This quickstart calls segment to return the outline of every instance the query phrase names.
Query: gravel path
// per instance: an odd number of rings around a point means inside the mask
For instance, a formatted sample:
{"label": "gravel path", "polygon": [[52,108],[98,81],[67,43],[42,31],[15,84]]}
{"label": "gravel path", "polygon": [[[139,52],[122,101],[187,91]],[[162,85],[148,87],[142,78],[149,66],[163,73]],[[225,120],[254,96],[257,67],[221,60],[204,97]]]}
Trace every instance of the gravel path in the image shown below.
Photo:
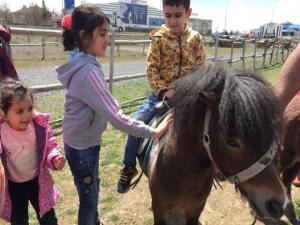
{"label": "gravel path", "polygon": [[[54,67],[46,67],[42,68],[35,68],[17,69],[17,71],[21,81],[27,86],[40,85],[58,83],[60,82],[57,79],[57,75]],[[146,64],[146,60],[134,60],[136,61],[126,62],[115,62],[114,68],[114,72],[115,76],[126,75],[140,73],[145,73]],[[102,64],[105,76],[108,77],[109,73],[109,63],[105,63],[107,64]]]}

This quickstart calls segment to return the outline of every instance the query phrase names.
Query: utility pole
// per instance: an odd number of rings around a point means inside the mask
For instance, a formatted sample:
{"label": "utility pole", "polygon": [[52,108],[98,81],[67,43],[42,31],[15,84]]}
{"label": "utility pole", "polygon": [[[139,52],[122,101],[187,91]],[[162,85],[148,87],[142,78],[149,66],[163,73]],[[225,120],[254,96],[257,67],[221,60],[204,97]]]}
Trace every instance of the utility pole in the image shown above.
{"label": "utility pole", "polygon": [[223,28],[224,32],[226,30],[227,22],[227,15],[228,7],[229,3],[226,3],[226,7],[225,16],[224,29]]}
{"label": "utility pole", "polygon": [[274,9],[273,7],[272,9],[271,20],[271,24],[273,21]]}

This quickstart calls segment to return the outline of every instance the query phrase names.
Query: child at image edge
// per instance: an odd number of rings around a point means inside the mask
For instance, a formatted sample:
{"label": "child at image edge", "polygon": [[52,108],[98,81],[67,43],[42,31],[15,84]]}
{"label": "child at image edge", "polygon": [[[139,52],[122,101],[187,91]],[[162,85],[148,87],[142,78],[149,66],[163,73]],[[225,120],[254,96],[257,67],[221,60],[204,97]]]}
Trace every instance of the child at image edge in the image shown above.
{"label": "child at image edge", "polygon": [[[1,159],[0,160],[0,215],[4,207],[5,201],[5,192],[6,184],[5,177],[5,173]],[[0,150],[0,155],[2,152],[2,150]]]}
{"label": "child at image edge", "polygon": [[[173,82],[183,76],[187,75],[204,64],[206,56],[201,35],[187,26],[187,22],[192,12],[190,5],[190,0],[162,0],[164,18],[166,24],[158,28],[153,30],[150,34],[152,41],[148,51],[147,62],[147,73],[150,86],[153,92],[141,105],[135,113],[134,118],[142,121],[147,124],[151,121],[156,114],[154,105],[166,97],[170,97]],[[125,165],[121,171],[117,189],[119,193],[124,193],[129,190],[132,178],[137,174],[136,163],[136,157],[139,147],[141,138],[129,135],[127,141],[125,148],[125,153],[123,163]]]}
{"label": "child at image edge", "polygon": [[[57,219],[53,208],[58,197],[58,191],[54,188],[52,179],[48,168],[55,170],[62,170],[65,160],[63,157],[50,128],[50,115],[41,113],[35,111],[33,105],[33,97],[31,91],[25,87],[18,81],[8,78],[1,83],[1,104],[0,106],[3,117],[0,121],[0,147],[1,157],[7,179],[6,183],[7,187],[5,191],[5,205],[1,215],[3,219],[10,221],[12,225],[28,225],[28,202],[30,202],[36,213],[38,220],[41,225],[58,225]],[[3,187],[1,183],[1,193]]]}
{"label": "child at image edge", "polygon": [[110,42],[109,35],[109,30],[110,22],[108,17],[103,13],[99,7],[89,4],[85,4],[75,8],[72,13],[72,16],[68,15],[64,17],[62,22],[63,32],[63,43],[66,51],[77,51],[67,63],[57,68],[58,78],[66,90],[65,101],[64,105],[65,111],[63,121],[63,135],[66,157],[72,173],[79,197],[78,225],[93,225],[101,223],[98,214],[99,184],[100,180],[99,175],[99,164],[100,142],[101,135],[105,131],[108,121],[116,128],[120,130],[142,138],[159,137],[167,130],[171,117],[167,117],[160,127],[154,129],[144,124],[143,122],[134,120],[122,114],[120,107],[115,99],[109,91],[101,66],[95,57],[104,56]]}

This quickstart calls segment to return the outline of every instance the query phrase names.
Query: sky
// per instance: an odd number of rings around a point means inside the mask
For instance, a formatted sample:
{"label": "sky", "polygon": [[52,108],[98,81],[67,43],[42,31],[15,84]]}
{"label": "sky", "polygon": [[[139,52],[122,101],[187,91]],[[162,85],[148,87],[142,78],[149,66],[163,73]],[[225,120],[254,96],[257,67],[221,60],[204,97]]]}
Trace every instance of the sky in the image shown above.
{"label": "sky", "polygon": [[[191,6],[193,13],[196,13],[198,18],[213,20],[213,32],[217,31],[221,31],[225,29],[229,31],[233,30],[234,31],[247,32],[251,29],[259,28],[260,25],[270,22],[280,23],[288,21],[296,24],[300,24],[300,15],[299,11],[300,5],[300,0],[191,0]],[[0,4],[6,3],[11,11],[19,10],[24,5],[29,6],[30,3],[36,3],[41,6],[43,0],[0,0]],[[62,10],[63,0],[44,0],[46,5],[50,10],[54,9],[58,11]],[[83,2],[92,3],[115,2],[119,0],[75,0],[75,6],[79,5]],[[161,10],[161,0],[148,0],[148,4]]]}

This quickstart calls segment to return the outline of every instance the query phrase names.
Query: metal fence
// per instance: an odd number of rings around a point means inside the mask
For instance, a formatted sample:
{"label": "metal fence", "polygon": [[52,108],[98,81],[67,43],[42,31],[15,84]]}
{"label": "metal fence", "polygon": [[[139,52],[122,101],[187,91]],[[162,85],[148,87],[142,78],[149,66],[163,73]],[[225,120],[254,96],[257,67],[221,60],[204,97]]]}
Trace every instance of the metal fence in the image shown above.
{"label": "metal fence", "polygon": [[[246,68],[246,64],[252,64],[252,69],[265,68],[268,66],[273,66],[279,63],[283,63],[291,52],[297,45],[300,41],[284,40],[260,40],[256,39],[246,40],[247,39],[239,40],[233,39],[229,40],[225,39],[217,39],[213,40],[204,40],[205,47],[207,52],[211,52],[208,55],[207,60],[216,61],[220,61],[226,63],[230,66],[240,63],[239,67]],[[147,75],[145,73],[125,75],[125,76],[114,77],[114,71],[115,47],[116,47],[118,56],[120,56],[120,46],[131,45],[142,46],[142,53],[146,55],[146,46],[150,44],[150,40],[117,40],[114,30],[111,35],[110,58],[110,69],[109,78],[105,79],[109,83],[109,87],[111,91],[114,82],[133,79],[143,78]],[[41,47],[41,59],[44,60],[46,56],[45,51],[46,47],[50,45],[60,45],[60,42],[47,42],[44,36],[54,36],[56,37],[61,36],[61,32],[50,30],[26,29],[16,29],[12,28],[12,34],[33,35],[42,35],[41,43],[12,44],[11,47],[18,47],[22,46],[33,47]],[[61,84],[53,84],[49,85],[40,85],[31,87],[34,93],[44,92],[62,89],[63,88]],[[127,113],[131,112],[133,107],[137,106],[145,97],[141,97],[121,104],[122,109],[127,109]],[[61,119],[59,119],[51,122],[51,125],[54,130],[54,134],[58,135],[62,133],[61,124]],[[261,66],[257,66],[258,62],[260,62]]]}
{"label": "metal fence", "polygon": [[[254,70],[271,66],[273,66],[279,63],[283,63],[291,52],[298,44],[300,40],[260,39],[204,39],[204,43],[207,53],[207,60],[216,61],[226,63],[230,66],[236,66],[244,68],[251,66]],[[108,82],[111,91],[114,82],[118,81],[141,78],[147,75],[144,73],[127,75],[118,77],[114,77],[114,69],[115,53],[115,49],[116,47],[118,57],[120,54],[120,46],[142,46],[142,54],[146,55],[146,47],[150,44],[150,40],[116,40],[116,32],[112,30],[111,35],[110,58],[110,69]],[[45,52],[46,47],[50,45],[61,45],[61,43],[56,41],[53,42],[47,41],[45,37],[61,37],[61,30],[47,30],[15,27],[11,27],[12,34],[21,35],[37,35],[41,36],[41,43],[36,43],[10,44],[14,49],[21,46],[34,47],[41,47],[41,58],[43,61],[46,57]],[[34,87],[32,88],[37,92],[43,92],[53,90],[62,89],[61,84],[53,84],[51,85],[45,85]]]}

